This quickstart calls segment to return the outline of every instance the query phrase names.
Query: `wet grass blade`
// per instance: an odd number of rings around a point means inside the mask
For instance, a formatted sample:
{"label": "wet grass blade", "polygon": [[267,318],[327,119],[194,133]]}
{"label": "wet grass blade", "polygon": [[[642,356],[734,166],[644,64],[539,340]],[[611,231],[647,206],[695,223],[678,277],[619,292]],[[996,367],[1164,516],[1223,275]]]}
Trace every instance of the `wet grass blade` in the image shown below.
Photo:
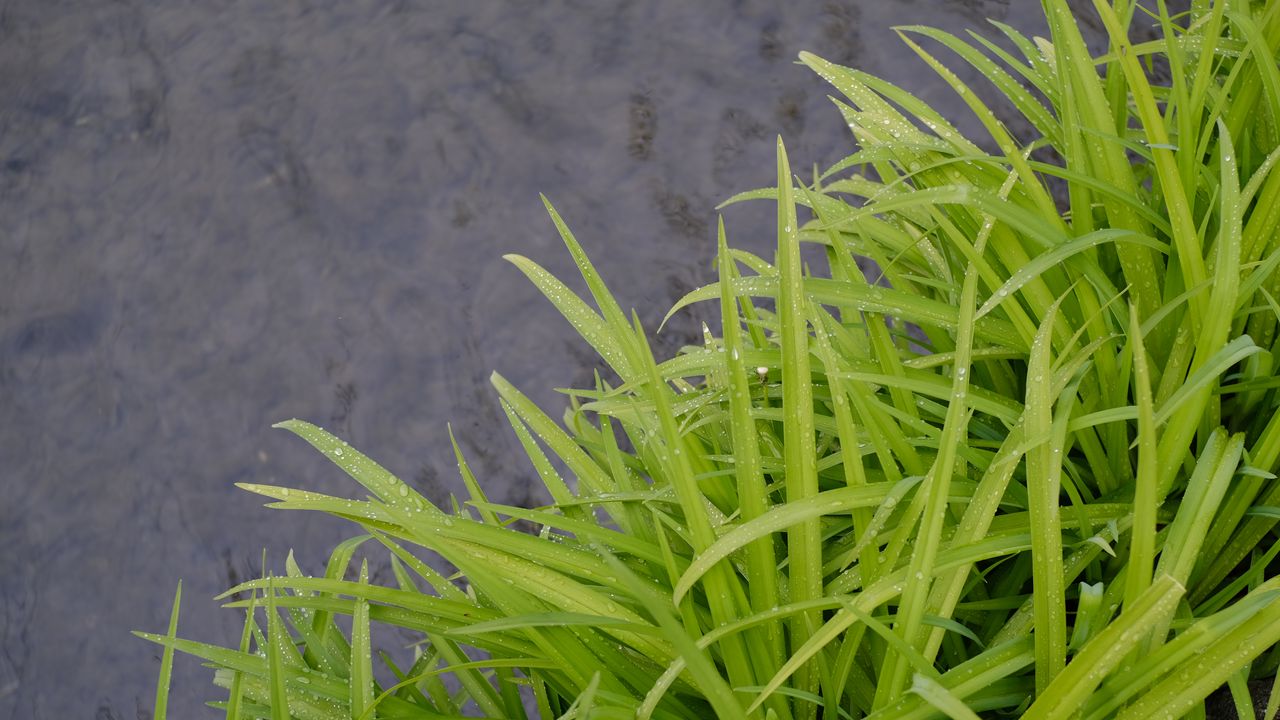
{"label": "wet grass blade", "polygon": [[[171,680],[174,651],[174,646],[171,642],[165,644],[162,652],[161,663],[157,683],[157,687],[153,710],[153,717],[157,720],[166,720]],[[181,600],[182,584],[180,580],[174,596],[166,637],[169,641],[175,641]]]}
{"label": "wet grass blade", "polygon": [[[813,393],[810,373],[808,324],[798,236],[798,223],[792,192],[790,168],[784,146],[780,137],[777,144],[777,172],[779,192],[777,218],[779,287],[778,306],[781,329],[783,411],[784,415],[785,488],[787,503],[796,503],[818,495],[813,414]],[[790,599],[795,602],[802,602],[822,595],[820,528],[816,519],[808,519],[789,529],[787,535],[787,547]],[[796,617],[791,626],[790,637],[794,646],[802,645],[821,623],[816,612]],[[797,680],[800,690],[810,692],[817,690],[817,675],[815,669],[803,669]]]}
{"label": "wet grass blade", "polygon": [[1146,588],[1136,600],[1128,604],[1119,617],[1099,633],[1074,656],[1071,663],[1049,684],[1023,716],[1032,720],[1064,720],[1075,717],[1099,683],[1121,663],[1127,654],[1138,649],[1151,629],[1165,622],[1173,613],[1185,590],[1181,585],[1168,576],[1162,576]]}
{"label": "wet grass blade", "polygon": [[[359,596],[355,601],[352,617],[351,648],[349,667],[351,672],[349,708],[352,718],[361,718],[372,705],[375,693],[373,684],[372,651],[369,620],[369,603]],[[358,581],[360,585],[368,586],[368,568],[366,560],[361,565]]]}
{"label": "wet grass blade", "polygon": [[1041,326],[1033,343],[1028,366],[1025,425],[1029,438],[1046,438],[1027,452],[1027,467],[1030,525],[1032,537],[1033,603],[1035,622],[1036,689],[1039,696],[1066,664],[1066,617],[1061,528],[1058,522],[1061,460],[1055,457],[1047,440],[1052,424],[1052,397],[1049,383],[1051,352],[1051,337],[1057,309],[1056,304]]}

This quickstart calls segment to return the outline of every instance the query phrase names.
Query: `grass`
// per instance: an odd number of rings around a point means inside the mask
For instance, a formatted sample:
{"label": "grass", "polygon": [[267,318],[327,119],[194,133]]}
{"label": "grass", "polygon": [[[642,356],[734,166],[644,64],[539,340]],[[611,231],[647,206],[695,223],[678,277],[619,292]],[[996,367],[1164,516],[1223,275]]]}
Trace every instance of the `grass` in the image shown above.
{"label": "grass", "polygon": [[[989,135],[969,140],[921,100],[881,79],[802,53],[800,60],[832,85],[858,147],[852,155],[806,181],[795,177],[779,140],[776,185],[730,199],[776,203],[778,247],[773,262],[730,247],[719,224],[719,280],[676,303],[719,301],[723,333],[666,360],[653,358],[644,327],[620,308],[560,217],[547,206],[589,289],[594,307],[525,257],[510,257],[600,355],[613,378],[574,392],[559,423],[496,374],[492,380],[505,412],[554,503],[534,510],[492,504],[458,452],[468,500],[443,509],[325,430],[296,419],[282,423],[364,486],[363,500],[246,483],[275,508],[326,512],[358,523],[364,533],[333,550],[323,576],[308,577],[289,556],[284,575],[242,583],[223,596],[247,618],[238,649],[177,638],[177,603],[167,635],[138,634],[165,647],[155,717],[163,719],[172,651],[195,655],[213,667],[228,718],[526,718],[526,697],[544,718],[1087,718],[1205,717],[1204,698],[1225,685],[1244,716],[1253,716],[1246,680],[1275,677],[1280,656],[1280,581],[1275,574],[1280,507],[1280,344],[1280,172],[1280,2],[1194,0],[1182,16],[1125,1],[1093,3],[1111,41],[1104,56],[1090,57],[1066,0],[1044,0],[1051,38],[1030,38],[995,22],[997,40],[913,26],[896,29],[907,47],[948,82]],[[938,56],[971,65],[1001,92],[1031,132],[1017,138]],[[412,666],[374,671],[371,625],[394,625],[422,635]],[[351,559],[366,542],[389,551],[397,586],[374,586]],[[427,548],[459,570],[446,578],[410,551]],[[1154,23],[1160,38],[1135,44],[1130,28]],[[879,273],[868,280],[857,259],[872,259]]]}

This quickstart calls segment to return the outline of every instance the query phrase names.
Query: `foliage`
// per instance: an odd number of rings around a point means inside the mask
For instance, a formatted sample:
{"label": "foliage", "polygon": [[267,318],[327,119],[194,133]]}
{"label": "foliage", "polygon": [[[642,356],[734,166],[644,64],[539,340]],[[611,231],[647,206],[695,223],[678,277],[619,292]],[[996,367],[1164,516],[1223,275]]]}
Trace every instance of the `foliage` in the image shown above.
{"label": "foliage", "polygon": [[[968,718],[1019,714],[1029,718],[1204,717],[1203,698],[1226,683],[1247,713],[1247,678],[1275,676],[1280,638],[1280,580],[1273,577],[1280,468],[1280,302],[1280,149],[1280,2],[1195,0],[1183,16],[1125,1],[1093,3],[1111,38],[1106,55],[1091,58],[1066,0],[1045,0],[1052,39],[1028,38],[998,22],[999,41],[913,26],[897,29],[905,44],[956,90],[990,136],[971,141],[922,101],[883,80],[803,54],[800,59],[844,95],[836,104],[859,143],[856,152],[806,183],[794,177],[779,141],[776,185],[731,199],[776,202],[778,250],[772,262],[729,247],[720,224],[718,281],[678,302],[718,301],[724,332],[658,363],[637,320],[624,314],[559,216],[547,205],[591,292],[594,308],[527,258],[510,257],[600,354],[614,379],[574,393],[561,425],[495,374],[501,405],[554,503],[531,510],[490,503],[459,452],[457,461],[471,498],[461,507],[443,510],[339,439],[304,421],[282,423],[355,478],[370,494],[358,501],[279,487],[244,485],[281,508],[323,511],[360,524],[366,533],[336,548],[322,577],[306,577],[289,556],[288,573],[232,587],[247,621],[239,648],[227,649],[166,635],[142,636],[211,663],[228,718],[525,717],[523,691],[544,718]],[[386,663],[398,684],[375,682],[369,628],[379,622],[423,634],[412,668]],[[993,82],[1031,137],[1018,138],[934,53],[949,52]],[[365,568],[347,580],[356,546],[372,540],[390,551],[398,587],[370,585]],[[445,578],[409,551],[427,547],[459,570]],[[1162,29],[1159,40],[1132,43],[1130,27],[1150,22]],[[865,257],[878,268],[868,280],[857,263]]]}

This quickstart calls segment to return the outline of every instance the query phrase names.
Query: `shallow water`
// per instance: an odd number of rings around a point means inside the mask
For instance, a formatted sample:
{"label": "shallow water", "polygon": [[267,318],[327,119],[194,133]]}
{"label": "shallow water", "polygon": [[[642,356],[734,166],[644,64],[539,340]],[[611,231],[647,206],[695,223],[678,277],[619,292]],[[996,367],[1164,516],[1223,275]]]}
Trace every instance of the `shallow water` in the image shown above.
{"label": "shallow water", "polygon": [[[258,574],[263,547],[277,572],[291,546],[303,567],[318,570],[331,547],[354,529],[326,517],[271,512],[232,482],[298,483],[321,491],[356,494],[337,471],[271,422],[295,416],[325,424],[439,501],[460,490],[444,424],[451,421],[481,481],[500,502],[532,503],[542,498],[489,389],[488,374],[497,369],[547,408],[564,406],[552,388],[589,382],[594,364],[588,349],[501,254],[518,251],[570,280],[573,268],[537,197],[546,192],[587,248],[625,307],[636,306],[650,329],[676,298],[710,278],[716,204],[734,192],[771,183],[774,134],[784,135],[794,167],[831,164],[851,149],[825,84],[791,61],[802,48],[886,76],[976,128],[950,91],[904,51],[888,27],[921,21],[959,31],[991,16],[1036,33],[1041,23],[1036,0],[794,2],[784,16],[771,1],[544,2],[532,7],[470,1],[340,0],[9,0],[0,6],[0,323],[0,718],[149,718],[158,651],[127,631],[163,629],[176,580],[184,577],[183,636],[236,643],[240,623],[210,599],[236,580]],[[200,703],[218,696],[198,662],[178,657],[171,717],[214,717]],[[732,243],[761,250],[772,241],[769,207],[744,205],[725,212]],[[702,308],[679,316],[654,342],[664,355],[697,337]]]}

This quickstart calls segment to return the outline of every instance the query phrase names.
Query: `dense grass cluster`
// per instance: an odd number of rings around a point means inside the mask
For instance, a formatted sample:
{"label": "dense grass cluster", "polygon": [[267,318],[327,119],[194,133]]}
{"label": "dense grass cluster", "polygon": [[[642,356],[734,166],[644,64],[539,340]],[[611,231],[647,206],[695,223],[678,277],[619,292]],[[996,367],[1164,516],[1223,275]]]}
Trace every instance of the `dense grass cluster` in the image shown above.
{"label": "dense grass cluster", "polygon": [[[698,301],[719,302],[723,332],[658,363],[642,328],[620,308],[558,214],[550,214],[590,288],[594,308],[527,258],[510,257],[607,362],[612,379],[575,392],[559,424],[498,375],[492,378],[504,410],[554,503],[536,510],[492,504],[459,453],[468,501],[441,509],[342,441],[300,420],[282,423],[356,479],[370,494],[357,501],[278,487],[245,485],[280,508],[325,511],[362,525],[365,534],[336,548],[322,577],[306,577],[289,557],[288,572],[231,588],[247,618],[240,647],[225,649],[165,635],[144,636],[166,647],[160,706],[174,649],[214,665],[228,718],[527,718],[522,692],[545,718],[1080,718],[1204,717],[1203,698],[1225,683],[1249,714],[1247,678],[1274,677],[1280,657],[1280,583],[1275,574],[1280,455],[1280,273],[1280,69],[1280,2],[1194,0],[1190,14],[1094,0],[1111,42],[1104,57],[1091,58],[1066,0],[1044,0],[1052,37],[1030,39],[998,23],[999,42],[921,27],[898,28],[905,45],[948,81],[990,134],[970,141],[921,100],[880,79],[803,54],[800,59],[841,92],[837,104],[858,143],[855,153],[806,182],[794,177],[779,142],[776,186],[734,198],[776,202],[778,246],[772,261],[730,248],[720,225],[719,282],[691,293],[672,312]],[[375,682],[369,624],[397,625],[423,635],[413,667],[388,666],[400,683]],[[997,87],[1033,132],[1019,139],[936,56],[945,54],[971,65]],[[371,541],[390,551],[398,587],[378,587],[349,565],[358,545]],[[410,551],[426,547],[459,569],[446,578]],[[1131,26],[1155,23],[1161,39],[1132,43]],[[826,268],[800,259],[804,242],[825,254]],[[858,260],[873,260],[877,274],[867,279]]]}

